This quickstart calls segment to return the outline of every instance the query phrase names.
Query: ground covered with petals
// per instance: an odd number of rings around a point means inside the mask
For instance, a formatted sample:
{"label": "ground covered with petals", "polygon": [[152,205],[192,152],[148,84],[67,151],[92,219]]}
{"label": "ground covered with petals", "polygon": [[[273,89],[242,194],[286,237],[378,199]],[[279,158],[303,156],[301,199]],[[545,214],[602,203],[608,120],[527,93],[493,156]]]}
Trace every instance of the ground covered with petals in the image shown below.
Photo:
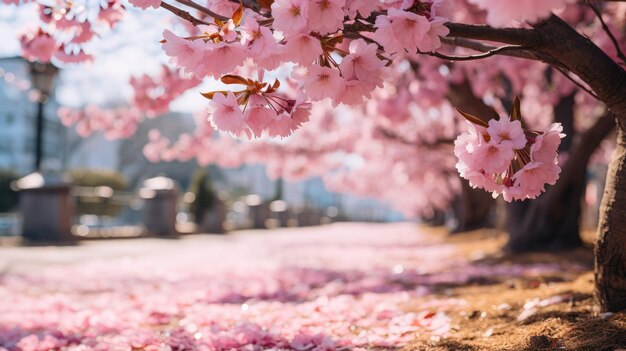
{"label": "ground covered with petals", "polygon": [[557,260],[549,256],[520,257],[513,259],[495,256],[504,240],[500,234],[485,231],[448,239],[439,232],[409,224],[336,224],[322,227],[234,233],[226,236],[190,236],[177,240],[142,239],[115,241],[86,242],[76,247],[19,247],[0,249],[0,350],[36,351],[51,350],[346,350],[394,350],[403,348],[421,350],[536,349],[538,345],[547,349],[578,349],[582,341],[590,342],[580,331],[576,334],[576,323],[592,323],[603,330],[604,346],[616,348],[626,341],[614,336],[626,333],[626,319],[619,315],[593,316],[588,252],[576,253]]}

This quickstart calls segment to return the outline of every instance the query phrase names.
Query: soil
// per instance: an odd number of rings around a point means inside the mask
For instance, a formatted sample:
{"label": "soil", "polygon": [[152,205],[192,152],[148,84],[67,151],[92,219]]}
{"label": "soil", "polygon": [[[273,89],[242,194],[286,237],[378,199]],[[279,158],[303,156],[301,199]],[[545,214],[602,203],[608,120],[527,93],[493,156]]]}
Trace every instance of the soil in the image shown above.
{"label": "soil", "polygon": [[441,308],[453,319],[451,331],[447,337],[417,336],[415,341],[405,350],[451,350],[458,351],[491,350],[512,350],[519,351],[542,350],[570,350],[593,351],[626,349],[626,313],[599,314],[594,303],[593,292],[593,254],[590,242],[593,238],[593,231],[584,232],[586,247],[571,251],[556,253],[535,253],[512,255],[503,253],[502,247],[506,240],[506,234],[483,230],[446,237],[442,229],[430,229],[442,238],[442,242],[456,246],[459,254],[475,262],[493,264],[512,263],[526,265],[557,264],[562,267],[561,274],[527,277],[496,276],[460,286],[443,287],[439,293],[442,298],[446,297],[464,300],[466,304]]}

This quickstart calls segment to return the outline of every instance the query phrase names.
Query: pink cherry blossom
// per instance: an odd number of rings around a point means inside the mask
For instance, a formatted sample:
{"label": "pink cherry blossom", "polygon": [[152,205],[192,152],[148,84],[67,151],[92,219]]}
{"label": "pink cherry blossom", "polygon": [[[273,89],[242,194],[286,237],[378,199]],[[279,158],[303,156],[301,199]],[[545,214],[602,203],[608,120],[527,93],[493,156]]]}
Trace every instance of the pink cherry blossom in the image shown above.
{"label": "pink cherry blossom", "polygon": [[460,168],[459,171],[462,176],[469,181],[471,186],[474,188],[480,187],[490,192],[497,193],[504,191],[506,187],[502,185],[497,183],[492,177],[488,175],[483,171],[476,171],[468,170]]}
{"label": "pink cherry blossom", "polygon": [[554,162],[550,163],[531,162],[527,164],[520,170],[514,174],[512,178],[515,182],[515,184],[520,186],[524,191],[527,198],[534,198],[546,189],[544,188],[545,184],[555,184],[557,180],[561,170]]}
{"label": "pink cherry blossom", "polygon": [[246,131],[247,127],[244,119],[244,115],[239,106],[239,103],[232,92],[228,92],[226,96],[218,93],[214,95],[208,107],[212,110],[210,120],[214,127],[220,130],[230,132],[236,135],[239,135]]}
{"label": "pink cherry blossom", "polygon": [[298,34],[288,39],[288,40],[285,46],[287,59],[304,67],[308,67],[309,66],[322,55],[323,51],[320,40],[312,36],[303,34]]}
{"label": "pink cherry blossom", "polygon": [[270,29],[266,27],[260,26],[256,20],[250,18],[244,25],[242,28],[242,32],[248,56],[252,58],[260,67],[270,70],[274,69],[281,65],[284,59],[284,45],[278,44],[274,38]]}
{"label": "pink cherry blossom", "polygon": [[561,139],[564,137],[562,125],[558,124],[551,124],[542,134],[538,135],[530,149],[532,160],[545,163],[555,162],[557,158],[557,152]]}
{"label": "pink cherry blossom", "polygon": [[430,21],[430,27],[421,40],[417,45],[419,50],[423,52],[429,52],[434,51],[441,46],[441,41],[440,37],[444,37],[448,35],[450,31],[445,25],[448,19],[440,17],[436,17]]}
{"label": "pink cherry blossom", "polygon": [[355,18],[357,14],[364,18],[368,18],[372,13],[379,8],[380,4],[379,0],[346,0],[345,10],[347,15],[351,18]]}
{"label": "pink cherry blossom", "polygon": [[323,67],[318,65],[314,65],[309,68],[308,74],[302,83],[303,88],[311,99],[316,100],[321,100],[328,97],[336,96],[341,93],[345,85],[345,81],[340,75],[339,71],[328,67]]}
{"label": "pink cherry blossom", "polygon": [[465,159],[475,152],[478,146],[485,142],[482,136],[486,133],[486,129],[475,125],[467,121],[467,132],[459,134],[454,143],[455,147],[454,153],[461,159]]}
{"label": "pink cherry blossom", "polygon": [[96,33],[94,31],[90,22],[82,22],[77,28],[74,38],[72,38],[71,43],[80,44],[82,44],[88,42],[93,38]]}
{"label": "pink cherry blossom", "polygon": [[179,37],[169,30],[163,30],[163,36],[165,41],[162,45],[164,52],[165,50],[166,55],[170,57],[170,63],[178,67],[183,68],[188,73],[193,73],[200,61],[201,52],[198,45],[195,45],[192,41]]}
{"label": "pink cherry blossom", "polygon": [[216,78],[231,72],[237,67],[243,64],[247,55],[245,47],[239,42],[228,43],[224,42],[216,43],[198,43],[194,42],[198,49],[198,53],[200,56],[197,67],[193,71],[194,76],[199,79],[206,77],[212,77]]}
{"label": "pink cherry blossom", "polygon": [[346,0],[310,0],[309,2],[307,28],[311,31],[317,32],[323,35],[326,34],[335,32],[343,27],[344,12],[343,10]]}
{"label": "pink cherry blossom", "polygon": [[374,44],[368,44],[362,39],[358,39],[351,42],[349,48],[349,54],[344,57],[339,67],[344,78],[348,80],[357,79],[364,82],[372,83],[373,85],[382,86],[383,79],[382,75],[382,71],[386,63],[379,59],[377,55],[377,46]]}
{"label": "pink cherry blossom", "polygon": [[50,34],[40,31],[37,32],[25,34],[20,37],[20,42],[23,54],[25,58],[31,61],[49,62],[57,50],[58,49],[58,45],[55,39]]}
{"label": "pink cherry blossom", "polygon": [[511,145],[503,144],[497,144],[490,142],[486,143],[483,143],[477,147],[472,155],[474,163],[477,168],[481,169],[487,173],[501,173],[506,172],[510,163],[513,159],[514,153]]}
{"label": "pink cherry blossom", "polygon": [[502,194],[505,201],[522,200],[535,198],[545,191],[545,184],[555,184],[560,173],[560,169],[557,164],[557,149],[563,136],[560,124],[554,124],[541,133],[530,131],[524,131],[519,121],[512,121],[508,118],[501,118],[497,120],[489,120],[487,129],[470,124],[467,132],[461,134],[455,142],[455,153],[459,160],[456,167],[462,177],[469,180],[471,186],[483,188],[494,193],[494,197]]}
{"label": "pink cherry blossom", "polygon": [[129,3],[134,6],[142,9],[145,10],[149,7],[155,8],[155,9],[160,7],[161,1],[162,0],[129,0]]}
{"label": "pink cherry blossom", "polygon": [[291,110],[292,126],[292,130],[299,128],[305,123],[309,121],[309,117],[311,112],[311,104],[304,101],[302,97],[296,98],[296,100]]}
{"label": "pink cherry blossom", "polygon": [[220,0],[207,0],[207,2],[208,8],[214,11],[219,14],[221,14],[227,16],[231,15],[237,8],[238,4],[230,1]]}
{"label": "pink cherry blossom", "polygon": [[265,131],[272,122],[274,120],[274,116],[276,116],[276,112],[275,112],[269,108],[261,106],[256,106],[246,109],[244,115],[244,119],[246,124],[251,131],[254,136],[259,137],[262,135],[263,131]]}
{"label": "pink cherry blossom", "polygon": [[273,28],[283,33],[284,36],[288,38],[294,35],[304,32],[307,26],[309,0],[276,0],[271,4],[272,15],[274,19]]}
{"label": "pink cherry blossom", "polygon": [[497,144],[509,144],[514,149],[523,149],[525,146],[527,141],[519,121],[510,121],[508,117],[504,117],[497,120],[493,119],[489,121],[489,127],[486,129],[490,137],[490,142]]}
{"label": "pink cherry blossom", "polygon": [[374,39],[384,46],[386,52],[402,52],[405,50],[410,53],[416,53],[419,45],[423,42],[431,26],[430,23],[426,17],[413,13],[392,8],[388,12],[388,16],[379,16],[376,20],[375,24],[377,29],[374,35]]}
{"label": "pink cherry blossom", "polygon": [[92,62],[94,58],[92,54],[88,54],[81,49],[80,51],[76,52],[68,53],[63,48],[59,48],[55,54],[54,53],[54,58],[62,62],[67,63],[85,63]]}
{"label": "pink cherry blossom", "polygon": [[171,69],[164,65],[159,76],[153,77],[148,75],[144,75],[140,77],[132,77],[130,83],[134,90],[133,103],[139,109],[150,117],[154,117],[167,111],[171,102],[189,89],[199,85],[201,81],[183,74],[180,70]]}
{"label": "pink cherry blossom", "polygon": [[371,92],[375,87],[375,85],[370,83],[365,82],[358,80],[351,80],[346,82],[339,96],[333,99],[333,105],[336,106],[340,103],[348,105],[357,105],[363,103],[364,98],[369,97]]}
{"label": "pink cherry blossom", "polygon": [[267,129],[269,136],[274,137],[284,137],[288,136],[292,133],[293,129],[292,127],[293,125],[292,117],[286,113],[282,113],[274,116],[268,126]]}

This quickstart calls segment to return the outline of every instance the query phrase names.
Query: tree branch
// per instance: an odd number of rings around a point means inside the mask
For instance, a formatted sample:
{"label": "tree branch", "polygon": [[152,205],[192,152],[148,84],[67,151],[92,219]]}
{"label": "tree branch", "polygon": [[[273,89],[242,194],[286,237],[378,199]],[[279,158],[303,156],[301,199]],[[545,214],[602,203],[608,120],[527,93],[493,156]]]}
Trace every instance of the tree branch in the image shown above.
{"label": "tree branch", "polygon": [[622,63],[626,64],[626,55],[622,52],[618,41],[604,20],[600,11],[590,0],[588,4],[599,20],[601,24],[603,29],[609,37],[612,43],[615,48],[617,56],[622,60]]}
{"label": "tree branch", "polygon": [[624,91],[626,91],[626,71],[604,52],[586,37],[579,33],[557,16],[551,15],[550,17],[534,26],[540,45],[534,48],[536,52],[553,57],[559,63],[559,67],[564,68],[578,76],[607,106],[619,119],[626,120],[626,99],[624,99]]}
{"label": "tree branch", "polygon": [[424,52],[418,51],[418,53],[427,55],[451,61],[468,61],[481,59],[493,56],[500,53],[508,51],[515,51],[529,49],[529,48],[524,46],[518,45],[505,45],[507,46],[496,47],[486,51],[484,53],[475,55],[459,56],[448,55],[437,52]]}
{"label": "tree branch", "polygon": [[[461,47],[471,49],[480,52],[487,52],[493,50],[497,48],[496,46],[488,45],[481,42],[469,39],[461,38],[441,37],[442,43],[452,46]],[[534,54],[528,51],[522,50],[508,50],[504,52],[500,52],[500,56],[501,55],[520,58],[532,60],[543,61],[543,60]]]}
{"label": "tree branch", "polygon": [[184,5],[195,9],[205,14],[213,17],[218,19],[222,21],[227,21],[229,18],[225,16],[220,15],[214,12],[207,8],[196,3],[191,0],[174,0]]}
{"label": "tree branch", "polygon": [[540,38],[537,36],[535,31],[531,29],[519,28],[496,28],[485,25],[478,25],[455,23],[449,22],[444,25],[450,30],[448,37],[454,37],[484,40],[509,44],[522,45],[535,45]]}
{"label": "tree branch", "polygon": [[169,11],[180,18],[189,22],[195,26],[200,25],[211,25],[211,24],[205,21],[199,19],[193,16],[188,12],[180,9],[163,1],[161,1],[160,7],[161,7]]}
{"label": "tree branch", "polygon": [[599,100],[599,98],[595,92],[588,87],[585,86],[579,82],[569,75],[569,72],[565,69],[555,64],[554,68],[556,69],[561,73],[570,81],[584,91],[593,97]]}
{"label": "tree branch", "polygon": [[377,126],[375,130],[383,136],[388,139],[405,145],[418,147],[420,148],[435,149],[439,147],[449,147],[454,145],[454,139],[438,139],[431,143],[421,142],[407,139],[392,130],[385,128],[381,126]]}

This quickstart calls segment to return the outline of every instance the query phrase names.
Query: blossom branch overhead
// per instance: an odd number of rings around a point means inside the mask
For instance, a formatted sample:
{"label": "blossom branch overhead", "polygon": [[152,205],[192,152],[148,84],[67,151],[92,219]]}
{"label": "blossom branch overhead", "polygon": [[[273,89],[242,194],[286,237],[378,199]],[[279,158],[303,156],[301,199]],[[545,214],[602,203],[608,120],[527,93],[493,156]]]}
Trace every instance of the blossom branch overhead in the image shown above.
{"label": "blossom branch overhead", "polygon": [[[468,0],[472,5],[484,10],[476,22],[485,21],[485,25],[452,22],[460,16],[447,8],[446,0],[265,0],[261,1],[211,0],[204,2],[189,0],[129,0],[132,5],[145,10],[163,8],[187,23],[184,29],[163,29],[162,47],[172,69],[170,87],[190,88],[205,79],[212,79],[226,85],[222,90],[201,93],[208,100],[207,124],[220,131],[250,139],[264,137],[287,137],[308,122],[314,106],[324,104],[334,107],[342,105],[361,113],[365,106],[386,87],[405,75],[420,82],[408,88],[429,90],[415,85],[447,87],[446,79],[459,80],[458,70],[450,71],[451,61],[473,61],[499,56],[506,56],[544,62],[554,67],[569,80],[594,97],[603,98],[608,92],[586,83],[585,74],[576,63],[556,49],[555,39],[547,34],[555,26],[562,29],[551,11],[573,4],[574,0],[530,0],[517,5],[497,0]],[[39,31],[23,37],[22,44],[28,58],[43,61],[57,60],[64,51],[80,52],[74,46],[88,41],[90,33],[98,21],[114,27],[123,11],[116,0],[102,6],[98,19],[85,21],[76,16],[50,16]],[[154,114],[162,111],[178,94],[159,95],[151,79],[139,78],[134,81],[137,106],[147,113]],[[531,163],[532,153],[526,146],[511,150],[513,168],[491,173],[510,178],[518,171]],[[68,1],[62,9],[45,9],[70,14],[74,6]],[[56,36],[51,29],[68,25],[67,31]],[[61,42],[72,34],[78,34],[78,42]],[[428,66],[431,71],[409,72],[417,66]],[[539,132],[526,140],[532,146]],[[514,28],[509,27],[513,22],[529,24]],[[608,33],[613,43],[622,40]],[[493,138],[486,139],[483,132],[483,143],[488,145]],[[188,85],[181,83],[185,78],[194,82]],[[446,94],[432,92],[440,98]],[[520,90],[508,91],[509,96]],[[620,55],[619,45],[614,46]],[[148,101],[155,95],[154,103]]]}

